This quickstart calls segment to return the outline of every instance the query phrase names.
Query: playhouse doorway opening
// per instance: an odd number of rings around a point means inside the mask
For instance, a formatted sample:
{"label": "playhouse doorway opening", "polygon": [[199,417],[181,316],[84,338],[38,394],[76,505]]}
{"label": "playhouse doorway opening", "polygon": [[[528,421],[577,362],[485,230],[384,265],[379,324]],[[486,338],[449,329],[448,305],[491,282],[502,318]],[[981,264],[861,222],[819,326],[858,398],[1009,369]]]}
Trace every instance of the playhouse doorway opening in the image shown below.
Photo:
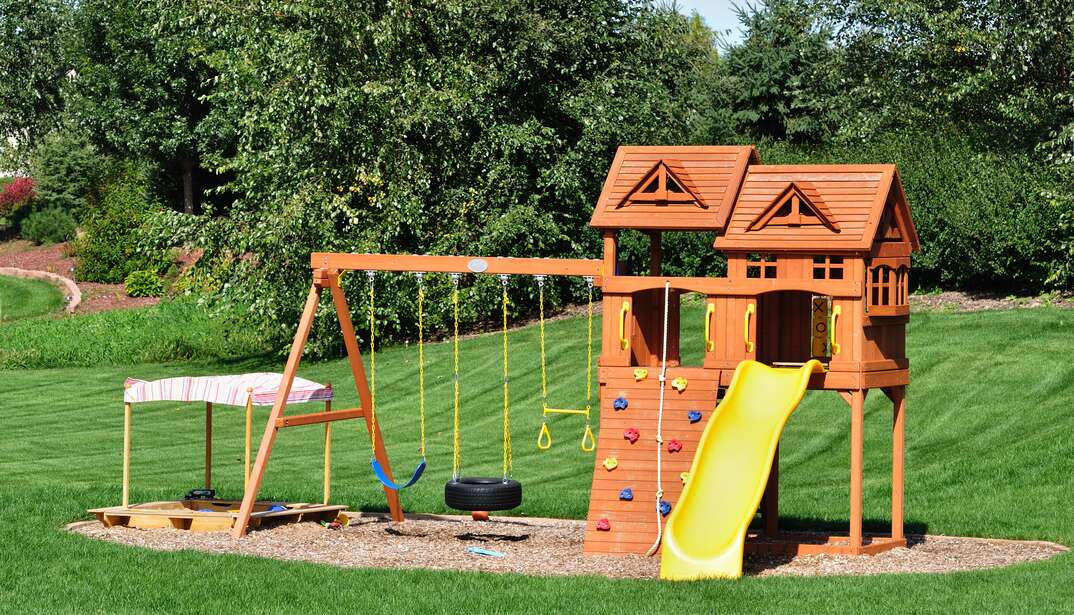
{"label": "playhouse doorway opening", "polygon": [[791,366],[800,365],[811,359],[817,359],[826,364],[831,358],[828,330],[831,316],[831,297],[804,291],[777,291],[760,295],[757,299],[757,344],[756,357],[758,361],[775,366]]}

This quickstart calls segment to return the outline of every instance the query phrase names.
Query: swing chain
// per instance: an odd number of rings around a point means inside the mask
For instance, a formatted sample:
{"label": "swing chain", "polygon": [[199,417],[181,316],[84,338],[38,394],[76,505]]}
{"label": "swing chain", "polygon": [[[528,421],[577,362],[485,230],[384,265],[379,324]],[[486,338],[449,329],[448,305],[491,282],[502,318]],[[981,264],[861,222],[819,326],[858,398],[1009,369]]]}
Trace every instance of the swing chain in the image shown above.
{"label": "swing chain", "polygon": [[425,293],[423,272],[415,272],[418,288],[417,297],[418,323],[419,401],[420,455],[424,461],[426,455],[425,428],[425,369],[424,346],[424,303]]}
{"label": "swing chain", "polygon": [[503,339],[503,479],[505,483],[513,476],[513,465],[511,439],[509,405],[509,390],[508,313],[509,298],[508,293],[508,282],[509,276],[505,274],[499,274],[502,288],[502,317]]}
{"label": "swing chain", "polygon": [[452,481],[457,482],[460,477],[460,433],[459,424],[460,402],[460,391],[459,370],[460,366],[459,353],[459,284],[461,276],[459,273],[451,273],[450,277],[453,287],[452,295],[453,313],[453,442]]}
{"label": "swing chain", "polygon": [[369,328],[369,342],[370,382],[370,406],[369,410],[370,420],[370,436],[371,452],[375,459],[376,451],[376,430],[377,426],[376,407],[376,372],[375,331],[375,271],[367,270],[368,290]]}

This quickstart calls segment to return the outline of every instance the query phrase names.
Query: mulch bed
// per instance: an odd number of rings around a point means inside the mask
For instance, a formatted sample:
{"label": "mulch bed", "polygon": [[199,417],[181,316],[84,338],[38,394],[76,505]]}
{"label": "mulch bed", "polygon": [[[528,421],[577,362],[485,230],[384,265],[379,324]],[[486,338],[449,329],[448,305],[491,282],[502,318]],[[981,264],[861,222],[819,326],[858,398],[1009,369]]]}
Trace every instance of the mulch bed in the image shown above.
{"label": "mulch bed", "polygon": [[[407,523],[393,524],[382,514],[355,514],[349,527],[337,531],[308,522],[252,531],[244,540],[234,541],[224,532],[195,533],[177,530],[141,530],[122,527],[106,528],[95,521],[73,523],[67,529],[92,538],[157,550],[191,549],[211,553],[227,553],[320,563],[344,567],[415,568],[513,573],[544,576],[593,575],[614,578],[658,578],[658,557],[582,555],[584,521],[571,520],[501,517],[478,523],[467,517],[420,515],[409,516]],[[901,573],[933,573],[985,569],[1048,559],[1069,549],[1055,543],[932,536],[911,536],[909,548],[895,549],[873,557],[819,555],[791,558],[746,554],[746,575],[762,577],[779,576],[867,575]],[[482,556],[466,552],[470,546],[503,552],[505,557]]]}
{"label": "mulch bed", "polygon": [[[0,251],[0,267],[16,267],[22,269],[45,271],[74,279],[75,259],[64,254],[64,244],[56,244],[48,246],[37,246],[25,241],[15,241],[4,244],[4,249]],[[122,284],[105,284],[77,281],[77,285],[82,293],[82,301],[77,310],[78,314],[125,308],[139,307],[158,304],[161,298],[147,297],[134,298],[126,295]]]}

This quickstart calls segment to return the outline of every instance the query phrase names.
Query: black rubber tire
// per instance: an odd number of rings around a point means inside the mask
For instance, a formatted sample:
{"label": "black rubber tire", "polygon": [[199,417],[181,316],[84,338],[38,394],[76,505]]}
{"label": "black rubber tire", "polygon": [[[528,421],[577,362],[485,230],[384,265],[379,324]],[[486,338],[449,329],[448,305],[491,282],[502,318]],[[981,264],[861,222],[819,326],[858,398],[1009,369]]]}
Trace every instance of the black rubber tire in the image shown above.
{"label": "black rubber tire", "polygon": [[485,477],[462,477],[457,480],[448,481],[445,485],[445,502],[448,507],[458,510],[467,511],[489,511],[510,510],[518,507],[522,501],[522,486],[518,481],[512,480],[505,481],[501,478]]}

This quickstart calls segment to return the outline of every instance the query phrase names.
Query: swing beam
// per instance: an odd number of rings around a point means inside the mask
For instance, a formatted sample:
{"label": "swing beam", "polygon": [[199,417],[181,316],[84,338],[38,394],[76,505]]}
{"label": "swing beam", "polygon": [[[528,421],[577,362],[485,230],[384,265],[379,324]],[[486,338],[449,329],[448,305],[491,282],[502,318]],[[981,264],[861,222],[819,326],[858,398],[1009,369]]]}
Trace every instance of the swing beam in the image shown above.
{"label": "swing beam", "polygon": [[[372,407],[371,392],[362,361],[348,304],[338,281],[341,273],[347,271],[395,271],[526,275],[590,276],[597,287],[601,284],[604,266],[601,260],[454,256],[326,253],[311,253],[313,279],[288,357],[279,389],[267,421],[264,434],[245,491],[239,513],[232,528],[232,537],[238,539],[246,534],[276,436],[281,428],[360,418],[364,420],[367,432],[373,433],[374,457],[389,480],[393,480],[380,430],[372,430],[370,411]],[[285,416],[286,404],[323,292],[326,288],[331,294],[341,329],[352,375],[359,394],[360,406],[356,408],[291,416]],[[392,521],[403,522],[403,514],[396,490],[384,488]]]}

